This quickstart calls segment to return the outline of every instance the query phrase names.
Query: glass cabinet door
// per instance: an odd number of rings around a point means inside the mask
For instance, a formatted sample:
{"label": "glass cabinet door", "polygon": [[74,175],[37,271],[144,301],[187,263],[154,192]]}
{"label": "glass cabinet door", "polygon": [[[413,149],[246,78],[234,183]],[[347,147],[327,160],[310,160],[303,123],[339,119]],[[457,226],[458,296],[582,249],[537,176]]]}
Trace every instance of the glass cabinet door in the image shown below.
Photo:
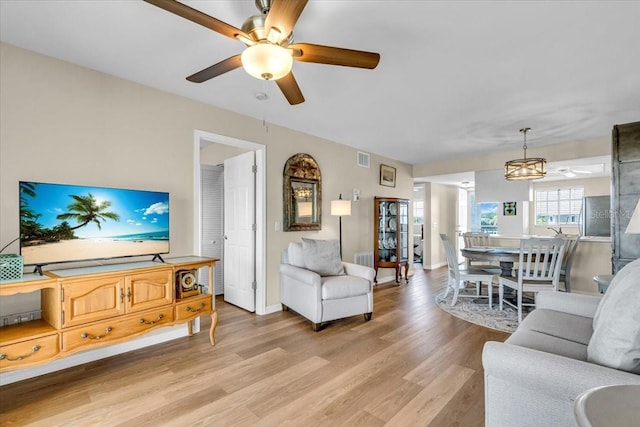
{"label": "glass cabinet door", "polygon": [[398,220],[399,224],[398,226],[399,240],[399,255],[400,259],[404,261],[409,259],[409,242],[408,229],[409,231],[408,222],[409,218],[408,211],[408,202],[402,201],[399,204],[399,216]]}
{"label": "glass cabinet door", "polygon": [[407,275],[409,254],[409,201],[405,199],[389,198],[380,198],[376,197],[374,200],[375,216],[374,249],[374,268],[376,271],[376,277],[379,268],[394,268],[396,271],[396,282],[399,281],[401,268],[405,269],[405,280]]}

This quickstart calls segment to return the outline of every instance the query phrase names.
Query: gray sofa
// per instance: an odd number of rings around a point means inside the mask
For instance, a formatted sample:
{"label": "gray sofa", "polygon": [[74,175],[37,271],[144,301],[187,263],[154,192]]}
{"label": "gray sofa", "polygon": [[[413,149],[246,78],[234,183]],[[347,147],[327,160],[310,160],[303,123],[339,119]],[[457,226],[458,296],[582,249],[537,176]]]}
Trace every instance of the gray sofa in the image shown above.
{"label": "gray sofa", "polygon": [[371,319],[373,310],[373,286],[375,271],[369,267],[340,261],[338,242],[304,239],[302,243],[291,242],[287,250],[282,252],[280,268],[280,300],[284,310],[291,309],[311,321],[314,331],[320,331],[324,322],[361,314],[367,321]]}
{"label": "gray sofa", "polygon": [[577,426],[573,410],[574,400],[583,392],[595,387],[618,384],[640,384],[640,259],[624,267],[614,278],[604,297],[547,291],[537,294],[536,307],[505,342],[486,342],[482,357],[485,380],[485,425],[489,427],[498,426]]}

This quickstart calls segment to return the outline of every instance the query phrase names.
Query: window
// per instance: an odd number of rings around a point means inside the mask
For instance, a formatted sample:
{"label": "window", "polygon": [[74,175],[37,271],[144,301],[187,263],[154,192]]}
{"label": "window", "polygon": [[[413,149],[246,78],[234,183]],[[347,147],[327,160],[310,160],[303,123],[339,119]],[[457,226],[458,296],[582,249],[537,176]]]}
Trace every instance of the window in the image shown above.
{"label": "window", "polygon": [[497,222],[498,218],[498,211],[499,203],[494,202],[486,203],[475,203],[475,193],[470,193],[470,203],[471,219],[469,231],[474,232],[480,232],[493,234],[497,234],[498,230],[498,226]]}
{"label": "window", "polygon": [[535,195],[535,211],[536,225],[552,225],[579,224],[580,215],[584,193],[584,187],[569,187],[565,188],[542,190],[536,190]]}
{"label": "window", "polygon": [[413,223],[417,225],[423,224],[424,212],[424,202],[421,200],[416,200],[415,199],[413,207],[414,205]]}

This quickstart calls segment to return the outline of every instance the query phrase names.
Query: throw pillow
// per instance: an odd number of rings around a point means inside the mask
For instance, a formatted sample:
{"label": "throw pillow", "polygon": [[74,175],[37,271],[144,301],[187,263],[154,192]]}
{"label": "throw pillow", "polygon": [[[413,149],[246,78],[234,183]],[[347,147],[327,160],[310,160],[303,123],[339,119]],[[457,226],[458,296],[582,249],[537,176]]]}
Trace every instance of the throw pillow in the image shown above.
{"label": "throw pillow", "polygon": [[303,255],[303,251],[302,244],[297,242],[291,242],[288,248],[288,252],[289,264],[301,268],[305,268],[305,265]]}
{"label": "throw pillow", "polygon": [[638,287],[640,280],[640,258],[628,264],[616,274],[603,297],[596,311],[593,322],[594,331],[587,349],[588,360],[601,365],[633,373],[640,374],[640,294]]}
{"label": "throw pillow", "polygon": [[335,240],[317,240],[302,238],[302,244],[304,264],[306,269],[313,271],[322,276],[327,276],[344,275],[344,270],[339,252],[340,252],[339,241]]}

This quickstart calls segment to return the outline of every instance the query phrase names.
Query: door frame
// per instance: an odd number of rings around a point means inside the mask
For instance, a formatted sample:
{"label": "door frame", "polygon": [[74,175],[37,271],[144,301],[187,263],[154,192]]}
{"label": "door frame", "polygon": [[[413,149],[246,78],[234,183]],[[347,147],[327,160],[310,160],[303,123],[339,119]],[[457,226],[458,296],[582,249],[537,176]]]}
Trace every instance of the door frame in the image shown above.
{"label": "door frame", "polygon": [[256,314],[267,314],[266,299],[266,168],[266,146],[257,143],[199,130],[194,130],[194,211],[193,223],[194,235],[194,254],[201,255],[200,241],[202,224],[201,211],[200,159],[200,150],[207,145],[215,143],[232,146],[255,151],[256,175],[255,210],[256,226],[255,259],[256,281],[256,298],[255,302]]}

